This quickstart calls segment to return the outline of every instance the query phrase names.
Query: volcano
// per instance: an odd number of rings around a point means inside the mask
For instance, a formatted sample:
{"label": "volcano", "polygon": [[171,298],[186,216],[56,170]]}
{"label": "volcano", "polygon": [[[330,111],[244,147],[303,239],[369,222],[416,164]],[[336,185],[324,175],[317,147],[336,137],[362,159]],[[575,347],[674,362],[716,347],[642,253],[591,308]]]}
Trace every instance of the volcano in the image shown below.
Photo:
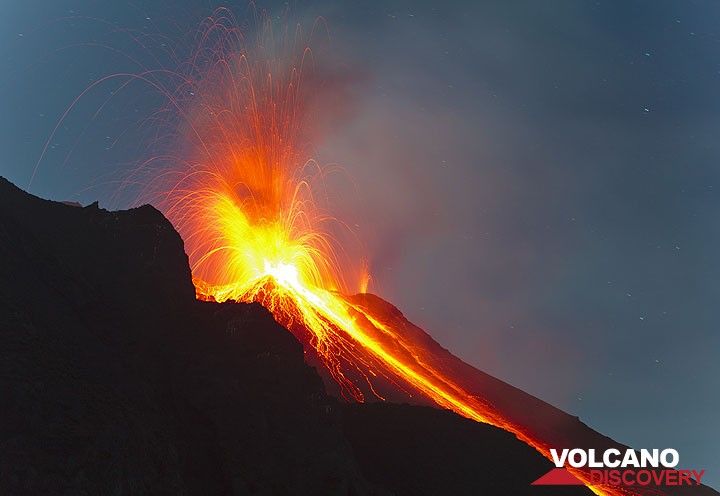
{"label": "volcano", "polygon": [[[0,425],[0,492],[6,494],[289,494],[389,495],[458,494],[591,494],[583,485],[546,488],[529,485],[553,466],[527,438],[554,446],[604,447],[620,445],[558,409],[462,362],[403,316],[394,306],[371,294],[341,296],[356,313],[353,320],[367,332],[409,359],[421,352],[426,366],[442,373],[517,431],[511,432],[429,406],[437,402],[398,377],[394,368],[356,350],[348,378],[367,402],[349,401],[336,374],[319,353],[315,335],[296,322],[278,320],[259,303],[199,301],[181,239],[161,213],[149,206],[117,212],[47,201],[32,196],[0,179],[0,388],[3,392]],[[274,279],[265,279],[252,290],[262,303],[262,294],[277,295]],[[667,494],[719,494],[704,486],[663,491]],[[391,327],[398,334],[391,339],[376,324]],[[363,374],[372,374],[374,381],[361,382]],[[375,323],[361,317],[367,313],[377,318]]]}

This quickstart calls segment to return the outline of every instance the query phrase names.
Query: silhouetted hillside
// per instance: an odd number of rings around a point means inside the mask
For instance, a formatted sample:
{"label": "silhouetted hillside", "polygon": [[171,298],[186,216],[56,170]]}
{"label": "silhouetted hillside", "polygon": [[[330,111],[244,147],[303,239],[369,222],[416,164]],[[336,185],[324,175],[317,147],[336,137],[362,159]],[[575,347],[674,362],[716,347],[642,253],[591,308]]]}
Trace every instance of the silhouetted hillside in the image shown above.
{"label": "silhouetted hillside", "polygon": [[0,463],[0,494],[19,495],[250,495],[427,495],[590,494],[584,487],[538,488],[528,484],[551,468],[550,462],[506,432],[432,408],[403,405],[344,405],[327,395],[317,371],[305,364],[302,346],[258,304],[197,302],[182,241],[167,220],[151,206],[111,213],[93,205],[84,208],[35,198],[0,178]]}

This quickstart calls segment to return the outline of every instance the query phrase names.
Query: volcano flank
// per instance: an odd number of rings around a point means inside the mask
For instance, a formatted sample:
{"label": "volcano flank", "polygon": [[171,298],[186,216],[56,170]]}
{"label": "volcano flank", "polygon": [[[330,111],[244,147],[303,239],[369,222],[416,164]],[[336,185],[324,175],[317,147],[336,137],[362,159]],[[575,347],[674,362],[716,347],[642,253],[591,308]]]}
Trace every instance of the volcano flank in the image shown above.
{"label": "volcano flank", "polygon": [[[356,313],[351,316],[361,329],[388,348],[396,345],[365,314],[379,315],[399,333],[400,353],[412,354],[412,346],[421,347],[430,367],[454,378],[458,386],[499,416],[491,423],[512,425],[515,433],[434,407],[435,403],[420,391],[400,381],[378,361],[367,360],[376,380],[360,387],[365,403],[348,402],[341,386],[300,322],[275,318],[263,305],[262,294],[275,295],[273,279],[263,279],[255,289],[255,304],[198,300],[181,237],[159,211],[150,206],[115,212],[43,200],[27,194],[0,177],[0,392],[0,494],[265,495],[482,495],[592,494],[586,486],[542,487],[530,485],[554,466],[527,439],[539,440],[543,446],[603,448],[622,446],[554,407],[460,361],[381,298],[368,294],[341,296]],[[661,494],[719,494],[704,486],[662,489]],[[361,366],[351,382],[363,385]]]}

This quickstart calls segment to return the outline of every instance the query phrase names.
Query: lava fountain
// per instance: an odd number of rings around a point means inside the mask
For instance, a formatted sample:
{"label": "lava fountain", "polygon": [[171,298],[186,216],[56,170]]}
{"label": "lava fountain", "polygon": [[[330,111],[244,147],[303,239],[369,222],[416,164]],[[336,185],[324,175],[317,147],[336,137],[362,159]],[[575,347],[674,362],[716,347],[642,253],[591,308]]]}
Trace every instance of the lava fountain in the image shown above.
{"label": "lava fountain", "polygon": [[[506,429],[548,457],[550,445],[526,427],[518,424],[476,392],[470,393],[460,380],[442,366],[432,351],[381,314],[345,295],[365,291],[369,277],[362,260],[354,264],[342,239],[355,239],[355,233],[328,213],[322,197],[325,176],[333,171],[319,165],[312,157],[312,103],[322,84],[314,71],[313,55],[298,33],[274,37],[269,20],[262,21],[257,38],[249,41],[227,10],[220,9],[202,25],[198,47],[180,71],[182,83],[169,94],[169,111],[178,116],[175,149],[164,161],[172,165],[156,173],[148,191],[183,237],[191,265],[198,298],[219,301],[261,302],[279,322],[311,346],[348,401],[366,401],[368,393],[384,400],[374,385],[383,380],[468,418]],[[597,492],[620,494],[617,488],[590,488]],[[581,480],[590,481],[582,471],[574,472]]]}

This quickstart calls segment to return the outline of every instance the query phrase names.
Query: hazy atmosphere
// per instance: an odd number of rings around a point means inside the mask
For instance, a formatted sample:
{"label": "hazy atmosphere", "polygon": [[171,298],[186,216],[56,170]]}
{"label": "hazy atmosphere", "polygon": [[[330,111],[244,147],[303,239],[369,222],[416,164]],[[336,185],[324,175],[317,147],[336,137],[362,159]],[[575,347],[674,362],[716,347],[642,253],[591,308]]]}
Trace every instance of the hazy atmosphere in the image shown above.
{"label": "hazy atmosphere", "polygon": [[[279,23],[300,23],[309,32],[320,16],[318,59],[336,66],[345,83],[323,103],[334,111],[314,144],[320,163],[341,165],[344,173],[330,193],[335,215],[358,225],[373,278],[370,290],[384,297],[461,359],[575,415],[599,431],[635,448],[676,448],[682,466],[708,470],[704,483],[720,485],[720,262],[720,180],[720,4],[711,1],[419,2],[296,1],[291,4],[259,1],[256,8],[276,13]],[[168,66],[190,48],[199,22],[221,4],[206,1],[142,2],[57,1],[4,2],[0,25],[0,143],[5,155],[0,162],[0,175],[41,197],[127,209],[135,200],[119,182],[148,155],[155,138],[147,120],[162,103],[162,96],[146,85],[117,77],[95,84],[104,77]],[[254,15],[246,2],[226,3],[239,19]]]}

